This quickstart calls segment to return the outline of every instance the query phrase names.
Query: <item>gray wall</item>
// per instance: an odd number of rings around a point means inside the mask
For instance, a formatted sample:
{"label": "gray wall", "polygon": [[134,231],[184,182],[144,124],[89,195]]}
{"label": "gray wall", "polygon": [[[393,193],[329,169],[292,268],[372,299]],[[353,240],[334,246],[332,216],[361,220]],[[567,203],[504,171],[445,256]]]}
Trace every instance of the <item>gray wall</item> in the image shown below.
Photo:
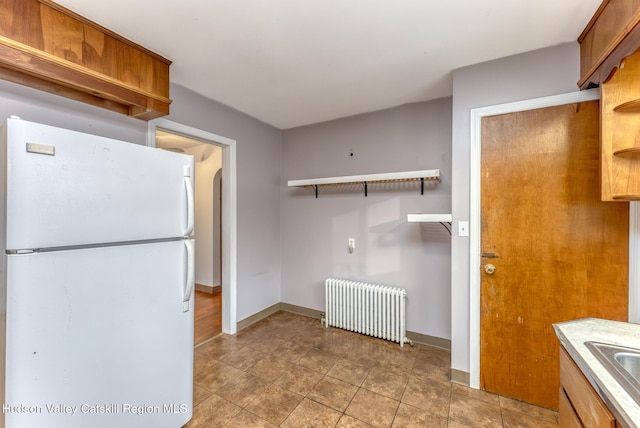
{"label": "gray wall", "polygon": [[[281,228],[282,232],[282,302],[324,311],[324,279],[333,276],[407,288],[407,328],[412,331],[446,339],[450,338],[450,236],[439,224],[427,226],[407,222],[407,213],[451,213],[451,98],[412,104],[386,110],[283,131]],[[419,186],[371,185],[367,198],[360,186],[328,187],[321,188],[318,200],[310,189],[287,187],[287,180],[375,173],[418,170],[441,169],[442,182],[420,195]],[[348,253],[348,237],[357,239],[354,254]]]}
{"label": "gray wall", "polygon": [[[238,320],[245,318],[280,301],[281,264],[280,249],[280,181],[281,131],[237,111],[178,86],[171,86],[172,102],[170,120],[237,140],[238,244],[238,305],[237,312]],[[146,144],[147,123],[105,110],[0,80],[0,119],[12,114],[33,121],[141,144]]]}
{"label": "gray wall", "polygon": [[[577,42],[557,46],[458,69],[453,71],[453,121],[452,204],[453,222],[469,220],[470,150],[470,110],[475,108],[578,91],[576,84],[579,78],[579,50]],[[451,286],[452,290],[451,322],[452,326],[452,369],[469,372],[469,270],[470,250],[468,237],[459,237],[454,233],[452,240]],[[479,231],[470,230],[472,234]]]}

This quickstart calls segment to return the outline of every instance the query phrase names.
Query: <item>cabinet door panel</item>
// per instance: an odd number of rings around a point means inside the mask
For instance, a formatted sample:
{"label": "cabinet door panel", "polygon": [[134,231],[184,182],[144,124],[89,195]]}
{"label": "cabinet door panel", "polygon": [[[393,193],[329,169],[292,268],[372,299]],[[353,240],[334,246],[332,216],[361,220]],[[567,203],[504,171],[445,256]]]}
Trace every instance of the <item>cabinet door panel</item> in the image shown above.
{"label": "cabinet door panel", "polygon": [[579,419],[567,397],[562,387],[560,387],[559,396],[559,427],[562,428],[583,428],[583,427]]}
{"label": "cabinet door panel", "polygon": [[578,415],[584,426],[592,428],[604,428],[606,427],[615,428],[615,420],[613,416],[606,407],[593,388],[584,376],[576,364],[565,350],[561,347],[560,352],[560,373],[562,386],[566,392],[567,397]]}

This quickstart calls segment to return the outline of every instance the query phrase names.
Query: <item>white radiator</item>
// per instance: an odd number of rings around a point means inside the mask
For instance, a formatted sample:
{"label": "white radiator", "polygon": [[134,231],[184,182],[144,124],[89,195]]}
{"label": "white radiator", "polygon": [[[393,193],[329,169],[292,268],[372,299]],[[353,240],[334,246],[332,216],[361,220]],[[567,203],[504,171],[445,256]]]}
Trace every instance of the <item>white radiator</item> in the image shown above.
{"label": "white radiator", "polygon": [[332,326],[396,342],[403,346],[405,342],[412,344],[406,337],[405,305],[406,291],[403,289],[340,279],[330,278],[325,281],[326,304],[325,321],[326,327]]}

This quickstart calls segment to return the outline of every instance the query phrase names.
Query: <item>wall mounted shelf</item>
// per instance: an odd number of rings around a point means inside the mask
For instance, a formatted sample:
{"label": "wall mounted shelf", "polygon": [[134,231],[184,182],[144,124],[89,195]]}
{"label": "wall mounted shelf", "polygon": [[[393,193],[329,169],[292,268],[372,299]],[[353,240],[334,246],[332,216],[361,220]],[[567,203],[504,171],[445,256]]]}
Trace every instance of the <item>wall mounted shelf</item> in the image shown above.
{"label": "wall mounted shelf", "polygon": [[408,214],[407,219],[408,222],[431,223],[437,222],[441,224],[449,233],[451,236],[452,214],[420,214]]}
{"label": "wall mounted shelf", "polygon": [[297,180],[292,180],[288,181],[288,187],[314,187],[316,198],[318,197],[318,186],[324,186],[339,185],[362,184],[364,188],[365,196],[368,196],[368,183],[388,183],[414,181],[421,181],[421,194],[424,194],[424,181],[440,181],[440,174],[438,169],[429,170],[411,171],[388,173],[333,177],[309,179]]}

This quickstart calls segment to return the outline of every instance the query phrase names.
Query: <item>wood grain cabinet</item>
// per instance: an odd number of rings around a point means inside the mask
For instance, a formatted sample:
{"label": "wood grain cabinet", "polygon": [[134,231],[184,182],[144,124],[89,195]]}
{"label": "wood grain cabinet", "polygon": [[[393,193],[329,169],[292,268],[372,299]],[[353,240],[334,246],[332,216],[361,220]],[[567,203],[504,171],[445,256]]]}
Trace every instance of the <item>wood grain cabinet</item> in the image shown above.
{"label": "wood grain cabinet", "polygon": [[600,165],[601,187],[601,201],[640,201],[640,54],[640,0],[604,0],[578,39],[580,46],[580,64],[581,76],[578,86],[583,89],[595,86],[601,86],[601,156]]}
{"label": "wood grain cabinet", "polygon": [[170,61],[100,26],[49,0],[0,0],[0,78],[105,108],[144,120],[151,119],[169,114],[169,73]]}
{"label": "wood grain cabinet", "polygon": [[583,427],[592,428],[613,428],[617,426],[615,418],[570,356],[561,345],[560,350],[560,377],[559,424],[560,428],[579,428]]}
{"label": "wood grain cabinet", "polygon": [[610,80],[601,85],[601,164],[601,200],[606,201],[635,201],[640,200],[640,53],[636,53],[624,60],[621,67]]}
{"label": "wood grain cabinet", "polygon": [[577,85],[582,89],[599,85],[608,79],[620,64],[622,60],[637,51],[640,46],[640,0],[604,0],[578,39],[580,46],[580,79]]}

